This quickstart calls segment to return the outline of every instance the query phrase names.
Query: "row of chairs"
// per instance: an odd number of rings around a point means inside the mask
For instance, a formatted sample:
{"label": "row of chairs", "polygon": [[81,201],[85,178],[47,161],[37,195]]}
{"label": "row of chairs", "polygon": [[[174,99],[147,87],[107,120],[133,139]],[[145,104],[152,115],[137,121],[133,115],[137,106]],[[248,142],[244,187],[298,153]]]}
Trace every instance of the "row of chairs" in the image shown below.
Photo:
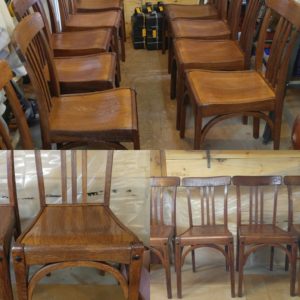
{"label": "row of chairs", "polygon": [[[21,230],[18,206],[13,152],[9,151],[1,154],[1,158],[6,157],[7,172],[1,168],[1,184],[7,184],[9,204],[0,203],[0,299],[14,300],[12,289],[10,269],[10,254],[12,249],[13,262],[15,271],[17,296],[19,300],[31,300],[36,286],[41,279],[55,271],[75,267],[82,267],[93,268],[110,275],[118,282],[125,299],[132,300],[138,300],[143,299],[139,292],[141,273],[143,262],[144,245],[135,234],[128,229],[114,214],[110,208],[111,180],[114,156],[113,151],[108,151],[97,159],[104,165],[103,174],[96,175],[104,178],[104,184],[102,198],[90,203],[88,193],[88,166],[90,165],[88,151],[60,151],[61,175],[61,204],[48,204],[46,197],[47,186],[53,189],[51,182],[47,181],[47,162],[50,156],[37,150],[34,154],[40,209],[38,214],[27,228]],[[68,199],[68,189],[72,190],[71,199]],[[15,241],[11,250],[11,241],[14,235]],[[80,169],[83,174],[78,174]]]}
{"label": "row of chairs", "polygon": [[[286,271],[290,263],[290,295],[295,296],[297,249],[299,242],[300,230],[296,220],[294,225],[293,212],[297,194],[294,190],[300,187],[300,176],[287,176],[283,178],[279,176],[236,176],[232,178],[226,177],[187,178],[169,177],[153,177],[151,181],[151,226],[150,247],[152,251],[160,260],[165,270],[167,291],[168,298],[172,298],[170,261],[172,243],[175,250],[175,268],[177,279],[177,297],[182,299],[182,281],[181,270],[187,256],[191,252],[193,272],[196,271],[195,249],[206,247],[220,251],[224,255],[226,263],[226,271],[230,270],[231,296],[235,298],[234,246],[233,234],[228,230],[228,192],[231,182],[236,188],[237,230],[236,257],[236,269],[238,273],[238,296],[243,297],[243,270],[249,255],[262,247],[271,247],[270,269],[273,270],[274,247],[281,249],[286,255]],[[280,203],[279,189],[283,182],[287,186],[288,194],[288,229],[284,230],[278,226],[277,215],[277,208]],[[188,216],[189,228],[179,235],[176,226],[181,215],[185,215],[182,206],[180,212],[175,208],[179,205],[178,189],[180,185],[186,192],[184,197],[181,193],[181,199],[187,199]]]}
{"label": "row of chairs", "polygon": [[[135,149],[140,149],[136,97],[135,91],[127,88],[118,88],[121,79],[120,62],[120,56],[125,61],[125,49],[124,45],[125,37],[124,12],[122,1],[118,0],[110,1],[77,1],[59,0],[60,14],[59,20],[51,0],[47,0],[52,28],[49,28],[48,20],[41,0],[28,1],[14,0],[13,5],[15,14],[19,22],[13,35],[14,43],[25,64],[37,98],[40,120],[43,149],[50,149],[54,143],[61,148],[68,148],[80,144],[90,145],[99,144],[106,148],[124,148],[123,142],[132,142]],[[61,22],[62,32],[58,32],[57,20]],[[93,6],[100,6],[93,10]]]}
{"label": "row of chairs", "polygon": [[[164,33],[168,35],[169,51],[169,71],[171,75],[171,98],[177,98],[177,118],[176,127],[180,132],[181,139],[185,137],[186,107],[191,101],[195,116],[195,122],[194,149],[200,149],[203,145],[205,138],[212,127],[221,121],[241,115],[245,124],[248,116],[253,118],[253,138],[259,138],[259,131],[260,119],[264,119],[271,130],[274,143],[274,149],[279,149],[280,145],[281,126],[288,69],[290,57],[300,31],[300,4],[293,0],[284,1],[276,0],[249,0],[241,29],[239,22],[241,14],[242,0],[231,0],[227,9],[227,0],[209,1],[207,5],[166,5]],[[267,61],[265,49],[269,44],[271,38],[272,43]],[[270,23],[274,26],[276,18],[278,20],[276,28],[272,28],[274,35],[270,37]],[[251,70],[251,57],[255,50],[255,65]],[[204,119],[210,117],[209,121],[204,126]],[[256,21],[262,18],[261,22]]]}

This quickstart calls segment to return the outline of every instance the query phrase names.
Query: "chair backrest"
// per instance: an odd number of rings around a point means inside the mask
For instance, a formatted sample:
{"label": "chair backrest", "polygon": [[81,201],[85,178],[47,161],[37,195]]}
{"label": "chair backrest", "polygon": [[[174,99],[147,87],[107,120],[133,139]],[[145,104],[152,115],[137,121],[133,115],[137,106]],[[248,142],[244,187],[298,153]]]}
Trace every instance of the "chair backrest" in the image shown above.
{"label": "chair backrest", "polygon": [[[32,139],[27,122],[26,118],[21,106],[14,89],[11,83],[13,76],[10,67],[6,61],[0,60],[0,71],[1,75],[0,80],[0,90],[4,89],[13,113],[16,119],[17,126],[19,130],[23,149],[33,149],[34,147]],[[0,121],[0,149],[12,149],[13,147],[10,139],[9,134],[3,124]]]}
{"label": "chair backrest", "polygon": [[9,205],[9,206],[13,207],[15,215],[15,220],[17,235],[19,235],[21,231],[20,223],[18,206],[17,197],[16,186],[15,175],[14,162],[14,158],[13,151],[11,150],[7,150],[6,153],[6,172],[3,170],[1,165],[0,171],[1,175],[6,174],[6,178],[1,178],[1,181],[4,180],[7,187],[8,195],[9,202],[6,204],[2,204],[0,205],[0,209],[1,211],[1,206],[5,206]]}
{"label": "chair backrest", "polygon": [[62,28],[64,29],[67,21],[68,21],[70,15],[75,13],[77,9],[76,6],[76,1],[72,0],[58,0],[59,4],[60,13],[61,19]]}
{"label": "chair backrest", "polygon": [[[285,176],[284,179],[284,183],[287,187],[288,191],[288,229],[290,230],[294,221],[294,212],[295,202],[298,201],[299,203],[300,199],[300,192],[299,194],[300,186],[300,176]],[[296,193],[295,189],[297,186],[298,188],[297,199],[296,198]],[[299,224],[299,222],[296,223]]]}
{"label": "chair backrest", "polygon": [[240,21],[241,15],[242,4],[242,0],[231,0],[229,4],[228,10],[227,13],[227,22],[231,31],[231,38],[235,40],[238,38],[238,34]]}
{"label": "chair backrest", "polygon": [[[57,73],[53,59],[53,52],[50,48],[44,33],[45,26],[42,18],[39,13],[34,13],[25,17],[17,26],[14,32],[13,38],[20,53],[19,54],[25,61],[25,66],[31,80],[38,102],[38,106],[40,117],[41,128],[43,143],[45,148],[50,143],[50,139],[48,135],[48,117],[53,105],[53,100],[52,96],[60,96],[60,88],[57,79]],[[47,80],[45,69],[48,69],[49,80]]]}
{"label": "chair backrest", "polygon": [[[224,224],[226,227],[228,223],[227,200],[228,202],[228,188],[231,182],[231,178],[226,176],[224,177],[208,177],[204,178],[198,177],[183,178],[182,182],[182,186],[186,188],[187,194],[188,205],[189,221],[189,225],[193,227],[195,218],[194,215],[196,215],[198,210],[197,210],[192,206],[196,203],[200,201],[200,225],[209,225]],[[221,205],[222,203],[223,209],[223,214],[221,214],[223,220],[222,223],[219,217],[217,222],[216,209],[217,205]]]}
{"label": "chair backrest", "polygon": [[219,18],[224,20],[225,18],[226,20],[227,16],[228,10],[227,12],[228,6],[228,0],[208,0],[207,3],[207,4],[215,6],[216,9],[218,13]]}
{"label": "chair backrest", "polygon": [[[52,20],[53,10],[52,3],[50,6],[48,3],[50,17],[51,23],[50,21],[51,29],[49,26],[48,19],[43,5],[40,0],[13,0],[13,6],[14,12],[18,21],[20,22],[23,18],[30,14],[34,12],[36,12],[40,13],[43,19],[45,25],[45,29],[44,29],[48,42],[51,43],[50,31],[51,32],[52,31],[56,32],[56,26],[54,29]],[[46,2],[43,3],[46,5]]]}
{"label": "chair backrest", "polygon": [[[282,106],[282,102],[285,94],[285,84],[287,77],[289,62],[295,44],[299,35],[300,27],[300,4],[292,0],[288,0],[284,1],[280,0],[266,0],[266,4],[267,10],[264,17],[259,36],[256,54],[256,70],[261,73],[269,84],[276,92],[277,98],[280,100],[278,105]],[[279,16],[279,20],[276,27],[270,50],[270,54],[265,67],[264,68],[265,49],[266,41],[270,38],[268,32],[270,27],[270,23],[274,24],[274,15]]]}
{"label": "chair backrest", "polygon": [[[72,150],[68,151],[62,150],[57,152],[59,153],[59,158],[54,157],[55,160],[59,161],[60,167],[58,171],[60,174],[60,178],[61,192],[61,201],[57,204],[76,204],[80,203],[83,205],[88,205],[89,196],[94,193],[88,191],[88,179],[97,177],[104,176],[104,186],[103,190],[97,186],[103,196],[103,205],[109,207],[110,203],[111,180],[112,176],[113,158],[113,151],[101,151],[97,157],[100,161],[96,162],[101,164],[101,168],[103,174],[94,174],[93,172],[89,172],[88,166],[94,167],[89,160],[89,151],[85,150]],[[46,205],[46,187],[45,182],[48,183],[44,170],[47,170],[47,164],[50,158],[47,153],[43,157],[43,152],[36,150],[35,153],[35,158],[39,191],[41,208]],[[52,151],[51,151],[50,155],[58,155]],[[70,190],[70,198],[68,200],[68,190]],[[98,200],[99,195],[97,195],[97,201]]]}
{"label": "chair backrest", "polygon": [[272,210],[272,220],[268,224],[272,223],[274,226],[276,223],[277,213],[277,209],[278,191],[279,187],[282,183],[282,176],[236,176],[231,180],[236,187],[237,197],[237,224],[238,228],[241,224],[248,224],[253,225],[264,224],[265,220],[266,203],[266,198],[272,202],[267,208],[268,212]]}
{"label": "chair backrest", "polygon": [[243,50],[245,54],[245,58],[246,68],[248,69],[250,68],[251,60],[252,49],[254,38],[256,31],[256,27],[260,25],[258,24],[257,23],[258,17],[264,3],[264,0],[249,0],[247,7],[241,30],[241,34],[239,42],[240,44],[241,49]]}
{"label": "chair backrest", "polygon": [[[151,187],[151,209],[150,214],[151,226],[156,225],[160,226],[163,225],[167,225],[176,226],[176,200],[177,188],[180,184],[180,177],[152,177],[150,185]],[[169,222],[166,222],[168,218]]]}
{"label": "chair backrest", "polygon": [[292,140],[293,148],[296,150],[300,150],[300,115],[298,115],[294,122],[293,128],[292,131]]}

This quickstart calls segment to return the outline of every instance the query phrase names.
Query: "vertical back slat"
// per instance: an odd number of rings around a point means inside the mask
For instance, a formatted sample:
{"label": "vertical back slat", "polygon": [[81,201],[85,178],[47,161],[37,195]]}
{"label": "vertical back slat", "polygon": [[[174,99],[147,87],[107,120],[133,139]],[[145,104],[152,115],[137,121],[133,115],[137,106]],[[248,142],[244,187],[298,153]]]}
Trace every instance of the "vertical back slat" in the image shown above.
{"label": "vertical back slat", "polygon": [[226,227],[228,224],[228,188],[227,184],[224,188],[224,197],[225,195],[224,200],[224,223]]}
{"label": "vertical back slat", "polygon": [[255,223],[257,226],[258,222],[259,208],[258,190],[258,188],[256,185],[254,189],[255,191]]}
{"label": "vertical back slat", "polygon": [[251,225],[253,221],[253,187],[250,187],[250,194],[249,198],[250,196],[249,203],[249,221]]}
{"label": "vertical back slat", "polygon": [[214,187],[210,187],[210,191],[212,206],[212,224],[214,225],[216,224],[215,211],[215,201],[214,194],[215,196],[215,191]]}
{"label": "vertical back slat", "polygon": [[71,173],[72,191],[72,203],[76,203],[77,201],[77,151],[75,150],[71,150]]}
{"label": "vertical back slat", "polygon": [[188,207],[189,219],[189,225],[192,226],[193,226],[192,210],[191,201],[191,191],[188,187],[187,192]]}
{"label": "vertical back slat", "polygon": [[209,205],[210,207],[209,191],[209,187],[205,187],[205,192],[206,204],[206,208],[207,222],[206,220],[208,226],[209,224],[210,226],[210,209]]}
{"label": "vertical back slat", "polygon": [[67,203],[67,171],[66,156],[66,152],[65,150],[61,150],[60,154],[61,156],[61,181],[62,199],[62,203]]}
{"label": "vertical back slat", "polygon": [[107,160],[105,176],[105,181],[104,200],[104,205],[110,206],[110,198],[111,186],[112,176],[113,162],[113,158],[114,152],[111,150],[109,150],[107,154]]}
{"label": "vertical back slat", "polygon": [[160,192],[159,211],[160,217],[158,218],[159,220],[159,224],[161,225],[163,224],[164,216],[163,212],[164,198],[164,189],[165,188],[161,187]]}
{"label": "vertical back slat", "polygon": [[199,188],[200,192],[200,197],[201,213],[201,225],[204,225],[205,223],[205,218],[204,203],[204,199],[205,195],[204,188],[202,187]]}
{"label": "vertical back slat", "polygon": [[277,209],[278,193],[278,187],[277,185],[273,188],[275,189],[274,196],[274,201],[273,216],[273,220],[272,222],[274,226],[276,223],[277,213]]}
{"label": "vertical back slat", "polygon": [[88,195],[87,188],[87,178],[88,176],[87,171],[88,173],[87,166],[87,150],[83,150],[82,153],[82,199],[83,203],[87,204],[87,193]]}
{"label": "vertical back slat", "polygon": [[264,192],[263,188],[260,187],[260,223],[263,224],[264,222]]}
{"label": "vertical back slat", "polygon": [[[238,228],[240,226],[242,222],[241,209],[241,193],[240,186],[238,186],[236,187],[237,197],[237,224]],[[250,220],[251,222],[251,219]]]}
{"label": "vertical back slat", "polygon": [[41,207],[43,207],[46,205],[45,200],[45,190],[43,172],[42,163],[40,150],[35,150],[35,159],[36,165],[37,177],[39,193],[40,203]]}

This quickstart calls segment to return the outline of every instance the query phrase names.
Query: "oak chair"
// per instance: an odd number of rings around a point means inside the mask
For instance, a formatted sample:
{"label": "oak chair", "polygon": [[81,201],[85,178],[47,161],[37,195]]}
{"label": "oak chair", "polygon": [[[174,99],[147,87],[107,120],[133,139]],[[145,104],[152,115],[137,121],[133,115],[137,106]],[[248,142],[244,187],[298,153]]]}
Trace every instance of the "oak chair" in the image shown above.
{"label": "oak chair", "polygon": [[[300,5],[293,1],[266,0],[266,4],[267,10],[261,28],[257,48],[255,70],[245,71],[227,71],[191,70],[186,72],[186,86],[187,90],[184,99],[184,103],[190,99],[194,107],[195,115],[195,130],[194,149],[200,149],[207,134],[212,127],[219,122],[240,115],[253,117],[253,134],[254,138],[259,138],[259,125],[260,119],[266,120],[271,129],[274,142],[274,149],[279,149],[283,106],[285,93],[285,85],[290,57],[293,48],[299,34],[300,26],[300,19],[296,16],[300,14]],[[264,56],[265,44],[268,27],[274,13],[279,15],[280,19],[276,28],[270,51],[270,54],[265,67],[264,62]],[[185,103],[181,109],[181,125],[185,123]],[[203,119],[206,117],[214,117],[206,123],[203,128]],[[184,126],[181,129],[181,136],[184,137]],[[268,112],[272,113],[274,117],[270,117]]]}
{"label": "oak chair", "polygon": [[[39,12],[42,16],[46,27],[45,32],[47,39],[53,50],[55,56],[59,57],[70,56],[76,56],[93,54],[97,54],[103,52],[107,52],[111,50],[114,52],[114,42],[111,29],[97,29],[80,32],[61,32],[57,24],[54,20],[55,10],[51,1],[45,1],[41,4],[40,0],[13,0],[13,6],[18,22],[32,11]],[[49,24],[43,5],[47,5],[49,12],[51,21]]]}
{"label": "oak chair", "polygon": [[294,123],[292,133],[292,140],[293,146],[295,150],[300,150],[300,115],[298,115]]}
{"label": "oak chair", "polygon": [[[102,53],[84,56],[64,57],[54,58],[52,46],[47,37],[49,36],[47,22],[43,22],[43,27],[42,29],[44,37],[43,39],[37,39],[36,34],[32,35],[32,32],[28,26],[34,26],[34,23],[30,24],[22,21],[18,24],[18,31],[23,33],[22,38],[17,41],[18,44],[22,43],[23,45],[30,44],[34,45],[36,48],[36,53],[41,61],[44,65],[44,72],[47,73],[48,63],[44,60],[46,48],[52,53],[50,63],[55,65],[57,70],[58,78],[63,95],[64,94],[99,91],[112,88],[119,85],[117,66],[117,62],[115,53]],[[15,4],[16,8],[23,7],[23,1],[16,0]],[[40,6],[42,11],[42,4],[35,2],[35,6]],[[36,32],[36,28],[32,31]]]}
{"label": "oak chair", "polygon": [[[195,249],[206,247],[214,249],[220,252],[225,256],[226,262],[226,270],[230,269],[231,292],[231,296],[235,297],[234,261],[234,253],[233,236],[228,229],[228,213],[227,209],[228,187],[231,181],[231,177],[213,177],[201,178],[183,178],[182,182],[182,186],[186,188],[187,193],[189,220],[189,228],[181,234],[176,237],[176,256],[175,260],[176,264],[177,284],[177,297],[182,299],[182,279],[181,270],[187,255],[191,252],[192,258],[193,271],[196,272],[195,253]],[[220,220],[216,213],[216,208],[222,205],[223,213]],[[202,220],[197,221],[195,215],[195,211],[200,208],[200,219]],[[196,200],[200,206],[195,207]],[[200,221],[199,225],[195,224]],[[184,250],[185,246],[188,249]]]}
{"label": "oak chair", "polygon": [[126,42],[126,35],[125,18],[124,5],[124,1],[122,0],[78,0],[74,2],[75,4],[75,8],[77,12],[86,13],[100,12],[105,11],[116,10],[120,10],[122,13],[122,20],[124,39]]}
{"label": "oak chair", "polygon": [[[117,10],[104,11],[95,13],[82,13],[76,12],[76,5],[75,0],[59,0],[60,16],[61,24],[63,32],[68,31],[74,31],[89,30],[97,28],[107,28],[112,30],[114,39],[114,43],[118,59],[121,55],[122,61],[125,61],[125,37],[124,28],[122,20],[122,12]],[[119,31],[120,33],[120,47],[119,44]]]}
{"label": "oak chair", "polygon": [[242,4],[242,0],[231,0],[229,6],[226,18],[220,19],[210,19],[206,20],[190,19],[175,19],[170,22],[170,26],[168,38],[169,50],[168,54],[169,62],[169,73],[171,70],[171,64],[173,59],[174,53],[174,49],[173,40],[180,38],[188,38],[204,40],[218,40],[231,39],[236,40],[238,37],[238,29],[240,21],[241,10]]}
{"label": "oak chair", "polygon": [[[51,148],[51,143],[54,143],[61,147],[67,147],[72,145],[72,143],[83,144],[104,143],[105,148],[125,148],[119,143],[124,142],[134,142],[134,149],[139,149],[139,138],[137,114],[136,97],[134,90],[123,88],[101,92],[61,96],[56,67],[52,62],[52,53],[46,45],[43,20],[39,12],[26,16],[17,27],[14,34],[15,39],[26,62],[26,67],[33,85],[34,90],[38,100],[38,106],[40,118],[41,130],[43,145],[43,149],[47,149]],[[44,72],[44,63],[47,62],[48,72],[47,78]],[[25,32],[29,34],[30,39],[24,33],[24,28],[31,29]],[[49,88],[48,81],[48,77],[51,84]],[[41,59],[36,58],[38,53]],[[34,42],[28,43],[29,39]]]}
{"label": "oak chair", "polygon": [[[7,62],[3,60],[0,60],[0,71],[1,75],[0,80],[0,90],[4,89],[9,102],[9,104],[13,113],[14,114],[18,130],[19,129],[22,146],[24,150],[34,149],[34,147],[32,139],[26,118],[21,106],[14,89],[10,81],[13,80],[13,75],[11,70]],[[12,150],[13,148],[9,134],[5,126],[0,122],[0,149],[8,149]]]}
{"label": "oak chair", "polygon": [[[104,177],[103,200],[89,202],[88,195],[88,180],[89,176],[88,167],[89,158],[88,151],[78,151],[72,150],[71,154],[61,151],[61,191],[62,195],[60,204],[47,204],[46,194],[48,181],[45,175],[43,166],[46,162],[48,155],[35,151],[35,157],[40,203],[40,212],[32,223],[20,236],[13,247],[12,253],[16,277],[17,291],[19,300],[31,300],[35,288],[39,281],[48,274],[55,271],[72,267],[87,267],[99,269],[113,276],[121,286],[125,300],[138,300],[140,279],[143,257],[144,246],[134,234],[123,224],[119,221],[110,208],[111,181],[113,162],[113,152],[108,150],[106,159],[99,157],[101,164],[105,167],[103,173],[96,176]],[[40,269],[33,274],[31,278],[28,277],[29,268],[35,265],[41,265]],[[129,271],[124,275],[114,264],[126,265]],[[71,176],[71,200],[67,195],[68,181]],[[70,159],[71,174],[67,174]],[[81,184],[81,191],[78,190]]]}
{"label": "oak chair", "polygon": [[242,27],[239,41],[229,39],[227,40],[208,41],[193,39],[178,39],[174,41],[174,61],[172,62],[171,79],[171,98],[177,98],[177,129],[180,130],[180,123],[181,107],[183,104],[184,82],[184,74],[187,69],[201,69],[231,71],[249,69],[251,64],[251,56],[258,15],[264,1],[262,0],[249,0]]}
{"label": "oak chair", "polygon": [[[290,295],[295,296],[296,267],[297,251],[297,235],[282,229],[277,225],[277,214],[278,192],[279,188],[282,183],[282,178],[279,176],[235,176],[232,180],[237,192],[237,257],[236,266],[239,272],[238,289],[238,296],[242,298],[243,290],[243,269],[250,254],[263,247],[271,247],[271,269],[273,262],[274,247],[278,248],[285,252],[288,257],[291,266],[290,277]],[[268,218],[266,212],[266,199],[271,199],[268,209],[271,208],[272,216]],[[246,206],[249,212],[245,213]]]}
{"label": "oak chair", "polygon": [[[15,179],[14,167],[13,152],[10,150],[6,152],[6,172],[2,169],[3,165],[1,165],[1,170],[2,178],[7,184],[9,204],[3,204],[1,201],[0,208],[0,298],[7,300],[13,300],[13,296],[10,275],[10,254],[12,237],[14,236],[16,239],[19,235],[21,230],[18,209],[16,190]],[[5,157],[5,153],[3,151],[1,155]]]}
{"label": "oak chair", "polygon": [[176,235],[176,198],[177,188],[180,184],[180,178],[176,177],[153,177],[151,180],[151,209],[150,218],[151,222],[150,247],[151,251],[159,258],[165,270],[167,293],[168,299],[172,298],[171,277],[170,264],[171,254],[171,246],[174,241],[173,239]]}
{"label": "oak chair", "polygon": [[181,18],[182,19],[225,19],[227,10],[227,1],[221,0],[216,0],[214,1],[210,1],[205,5],[201,5],[201,1],[199,1],[199,4],[193,5],[171,4],[165,4],[164,9],[164,20],[162,34],[163,40],[163,44],[162,51],[164,55],[166,48],[166,36],[168,36],[168,29],[170,26],[170,21]]}

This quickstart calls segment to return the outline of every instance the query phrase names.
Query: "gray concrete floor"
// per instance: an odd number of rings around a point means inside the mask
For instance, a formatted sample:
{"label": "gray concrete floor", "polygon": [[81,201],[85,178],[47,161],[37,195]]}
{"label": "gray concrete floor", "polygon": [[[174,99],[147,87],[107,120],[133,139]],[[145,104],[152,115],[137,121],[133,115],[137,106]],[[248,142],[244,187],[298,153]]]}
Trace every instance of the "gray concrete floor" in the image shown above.
{"label": "gray concrete floor", "polygon": [[[193,114],[190,108],[188,111],[186,139],[180,139],[178,131],[175,128],[176,102],[170,99],[170,76],[167,72],[167,55],[162,55],[161,51],[134,50],[129,39],[126,44],[126,49],[127,53],[126,62],[122,64],[122,78],[121,87],[133,87],[137,92],[137,96],[139,120],[141,147],[143,149],[193,149],[193,137],[194,133],[193,120]],[[215,126],[208,135],[204,145],[204,149],[235,149],[239,150],[248,149],[257,149],[268,150],[273,148],[272,142],[266,145],[262,143],[262,138],[255,140],[252,136],[252,131],[251,120],[248,125],[242,125],[239,118],[224,121]],[[285,101],[282,130],[281,139],[281,149],[291,149],[291,144],[290,140],[292,124],[296,116],[300,111],[300,90],[288,90]],[[37,148],[41,146],[39,126],[37,122],[31,129],[35,142]],[[263,121],[261,123],[261,136],[265,125]],[[34,97],[27,86],[27,93]],[[129,148],[133,146],[128,145]]]}

